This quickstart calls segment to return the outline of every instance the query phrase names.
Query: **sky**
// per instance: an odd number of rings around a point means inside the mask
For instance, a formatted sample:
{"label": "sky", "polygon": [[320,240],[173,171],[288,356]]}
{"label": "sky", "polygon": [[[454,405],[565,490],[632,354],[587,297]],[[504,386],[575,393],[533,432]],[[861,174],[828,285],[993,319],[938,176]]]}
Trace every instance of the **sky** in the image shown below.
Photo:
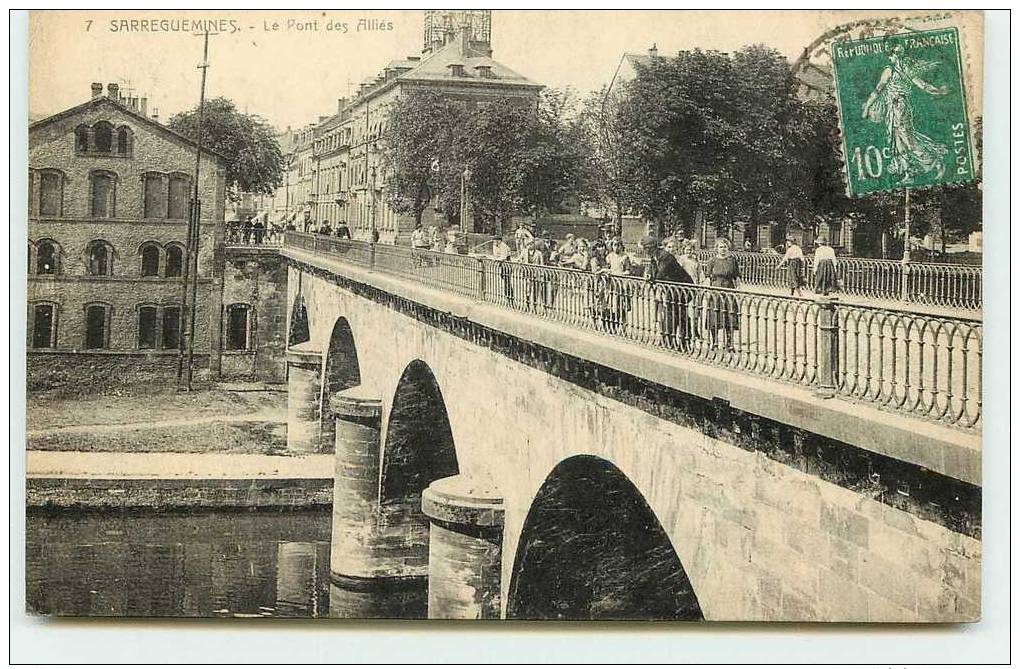
{"label": "sky", "polygon": [[[158,108],[161,120],[198,104],[202,39],[180,21],[215,21],[223,30],[210,38],[207,97],[225,96],[233,100],[240,109],[260,115],[279,129],[304,125],[336,112],[338,98],[347,96],[364,78],[373,77],[391,60],[421,53],[424,10],[304,11],[33,11],[30,16],[29,53],[29,113],[34,120],[88,100],[91,82],[115,82],[149,99],[149,109]],[[793,60],[817,37],[830,28],[863,16],[855,11],[596,11],[492,10],[492,43],[495,59],[536,82],[555,88],[571,87],[583,95],[610,81],[623,52],[645,52],[654,42],[661,56],[692,48],[732,51],[750,43],[767,43]],[[151,30],[152,26],[177,30]]]}

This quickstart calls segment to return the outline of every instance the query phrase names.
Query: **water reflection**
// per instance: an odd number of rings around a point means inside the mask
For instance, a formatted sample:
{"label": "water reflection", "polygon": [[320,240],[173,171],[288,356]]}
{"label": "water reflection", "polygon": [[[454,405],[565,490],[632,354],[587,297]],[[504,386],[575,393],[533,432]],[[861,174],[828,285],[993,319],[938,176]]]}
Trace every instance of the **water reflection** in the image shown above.
{"label": "water reflection", "polygon": [[374,587],[358,581],[329,583],[330,517],[329,511],[302,512],[58,513],[30,511],[27,518],[27,602],[30,612],[76,616],[314,617],[424,617],[425,608],[424,582],[388,582]]}

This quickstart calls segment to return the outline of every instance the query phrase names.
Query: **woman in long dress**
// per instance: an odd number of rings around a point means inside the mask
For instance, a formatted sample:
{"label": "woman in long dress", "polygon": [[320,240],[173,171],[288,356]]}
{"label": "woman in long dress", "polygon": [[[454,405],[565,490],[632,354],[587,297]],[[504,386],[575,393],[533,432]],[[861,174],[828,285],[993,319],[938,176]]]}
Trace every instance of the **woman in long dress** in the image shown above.
{"label": "woman in long dress", "polygon": [[816,247],[814,257],[814,289],[817,294],[825,296],[834,291],[838,288],[836,257],[834,249],[829,245],[824,237],[816,240]]}
{"label": "woman in long dress", "polygon": [[800,296],[804,285],[804,256],[801,247],[791,238],[787,238],[785,255],[777,266],[777,270],[785,266],[787,270],[787,285],[790,290],[791,296]]}
{"label": "woman in long dress", "polygon": [[[733,332],[738,330],[740,317],[738,300],[733,294],[719,292],[709,295],[707,308],[706,323],[710,342],[713,347],[717,346],[719,330],[723,331],[723,339],[728,350],[733,350]],[[706,270],[709,285],[713,287],[732,289],[737,288],[740,277],[739,269],[736,258],[731,254],[731,242],[725,238],[719,238],[716,244],[716,254],[708,263]]]}

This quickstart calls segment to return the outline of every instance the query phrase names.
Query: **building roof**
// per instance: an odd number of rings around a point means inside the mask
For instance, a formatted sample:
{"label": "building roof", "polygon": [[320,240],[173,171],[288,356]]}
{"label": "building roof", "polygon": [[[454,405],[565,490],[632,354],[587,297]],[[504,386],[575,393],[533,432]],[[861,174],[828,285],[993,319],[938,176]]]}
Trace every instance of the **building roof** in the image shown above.
{"label": "building roof", "polygon": [[[76,106],[38,120],[29,124],[29,133],[50,124],[79,114],[92,107],[108,105],[142,123],[154,130],[167,136],[173,140],[197,148],[197,144],[182,134],[142,114],[123,103],[102,94]],[[227,163],[228,159],[217,151],[203,146],[202,152],[208,154],[222,163]]]}
{"label": "building roof", "polygon": [[[461,39],[455,39],[419,63],[412,69],[399,75],[397,79],[405,81],[447,81],[468,82],[475,81],[486,84],[496,83],[538,88],[544,87],[496,61],[491,56],[465,47]],[[484,78],[474,69],[479,66],[491,68],[492,78]],[[449,66],[455,64],[463,65],[464,75],[453,75]]]}

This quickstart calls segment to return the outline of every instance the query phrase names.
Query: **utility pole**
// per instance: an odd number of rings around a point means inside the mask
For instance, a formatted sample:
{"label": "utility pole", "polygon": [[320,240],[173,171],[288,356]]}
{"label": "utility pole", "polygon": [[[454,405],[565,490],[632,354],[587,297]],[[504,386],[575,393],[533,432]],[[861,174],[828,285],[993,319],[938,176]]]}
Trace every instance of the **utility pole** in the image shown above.
{"label": "utility pole", "polygon": [[[199,194],[200,165],[202,150],[205,90],[208,62],[209,31],[204,32],[203,60],[197,67],[202,69],[196,145],[196,155],[188,233],[182,317],[188,316],[186,337],[181,338],[181,346],[178,378],[180,383],[182,366],[183,367],[184,389],[190,391],[192,387],[194,357],[195,329],[197,306],[198,259],[200,244],[201,201]],[[186,338],[186,357],[184,344]]]}

